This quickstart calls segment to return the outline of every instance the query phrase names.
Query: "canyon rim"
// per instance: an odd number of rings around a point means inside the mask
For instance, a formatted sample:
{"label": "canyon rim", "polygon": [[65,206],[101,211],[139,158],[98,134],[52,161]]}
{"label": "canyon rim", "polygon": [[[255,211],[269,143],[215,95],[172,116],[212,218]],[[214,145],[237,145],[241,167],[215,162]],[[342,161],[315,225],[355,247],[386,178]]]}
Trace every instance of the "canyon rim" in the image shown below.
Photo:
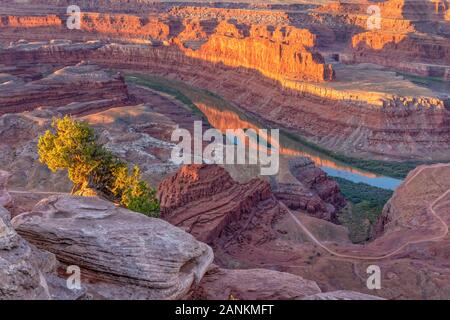
{"label": "canyon rim", "polygon": [[258,300],[432,300],[450,300],[450,1],[443,0],[196,1],[105,0],[3,0],[0,9],[0,300],[179,300],[180,313],[211,317],[221,311],[202,302],[209,300],[242,301],[242,308],[227,309],[234,315],[257,310],[266,312],[271,303],[251,304]]}

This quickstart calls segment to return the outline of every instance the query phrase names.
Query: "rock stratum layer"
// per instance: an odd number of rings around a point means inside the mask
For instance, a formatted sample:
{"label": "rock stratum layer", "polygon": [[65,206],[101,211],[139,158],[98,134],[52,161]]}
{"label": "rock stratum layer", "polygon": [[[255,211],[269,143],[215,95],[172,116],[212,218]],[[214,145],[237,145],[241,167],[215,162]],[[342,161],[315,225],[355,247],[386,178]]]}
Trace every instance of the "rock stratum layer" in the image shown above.
{"label": "rock stratum layer", "polygon": [[221,22],[212,36],[197,50],[183,50],[187,56],[215,63],[222,63],[227,66],[245,68],[259,71],[263,75],[272,79],[308,80],[316,82],[328,81],[333,79],[333,70],[331,65],[327,65],[320,54],[310,52],[305,46],[311,47],[315,45],[315,37],[307,30],[302,30],[291,27],[278,28],[272,32],[266,26],[252,25],[247,35],[235,25],[227,22]]}
{"label": "rock stratum layer", "polygon": [[0,84],[2,88],[0,95],[0,114],[26,111],[43,106],[59,106],[76,101],[80,103],[95,100],[108,100],[111,104],[119,105],[129,99],[127,88],[122,78],[118,75],[110,76],[104,71],[93,65],[81,65],[67,67],[56,71],[47,77],[33,81],[25,82],[22,78],[11,75],[3,74],[0,75]]}
{"label": "rock stratum layer", "polygon": [[432,166],[420,166],[408,174],[408,176],[405,181],[395,192],[393,196],[384,208],[383,212],[378,221],[375,231],[375,237],[379,237],[391,234],[402,232],[413,239],[425,235],[437,235],[438,239],[440,234],[445,234],[446,229],[445,225],[450,223],[449,218],[450,213],[448,204],[450,191],[450,165],[446,164],[439,164]]}
{"label": "rock stratum layer", "polygon": [[[221,267],[208,273],[194,293],[200,296],[215,295],[222,280],[217,274],[230,278],[222,295],[252,297],[246,286],[238,286],[239,271],[221,271],[220,268],[269,268],[298,275],[305,279],[314,279],[325,294],[313,295],[308,299],[369,299],[364,294],[374,293],[366,288],[366,279],[353,276],[367,272],[367,267],[375,263],[383,270],[382,281],[384,290],[379,292],[381,297],[400,299],[414,297],[424,299],[445,297],[450,293],[444,284],[450,277],[446,265],[448,261],[448,222],[449,179],[450,165],[422,167],[413,172],[399,189],[385,209],[386,213],[380,219],[385,229],[373,242],[363,245],[350,244],[340,226],[312,217],[304,217],[308,210],[290,211],[272,195],[269,187],[262,199],[255,182],[240,184],[232,181],[222,168],[215,166],[194,166],[183,167],[176,175],[162,182],[159,192],[165,219],[213,245],[215,253],[215,263]],[[322,189],[310,181],[317,181],[314,169],[305,162],[301,167],[305,167],[304,175],[297,172],[297,177],[302,184],[311,186],[310,193]],[[279,286],[284,286],[284,277],[280,276]],[[428,184],[423,181],[433,178],[434,184]],[[424,280],[420,283],[413,281],[417,276]],[[324,190],[330,190],[327,183],[323,183]],[[252,271],[248,271],[248,278],[253,279]],[[338,290],[350,290],[355,292],[342,292]],[[276,289],[273,294],[281,295]],[[248,203],[252,203],[248,211]]]}
{"label": "rock stratum layer", "polygon": [[19,299],[49,299],[50,295],[48,291],[46,281],[41,270],[32,249],[15,231],[11,225],[9,212],[0,206],[0,294],[0,299],[6,299],[10,300]]}
{"label": "rock stratum layer", "polygon": [[66,300],[87,299],[89,297],[84,286],[72,290],[67,287],[66,282],[58,273],[59,264],[54,255],[48,252],[39,250],[21,237],[12,226],[10,213],[0,205],[0,300]]}
{"label": "rock stratum layer", "polygon": [[162,217],[171,223],[189,232],[201,241],[213,244],[221,238],[226,241],[245,230],[254,228],[260,230],[247,241],[259,241],[263,242],[273,237],[271,230],[267,228],[277,216],[280,210],[267,182],[258,179],[254,179],[244,184],[240,184],[234,181],[224,169],[218,166],[202,165],[183,166],[176,174],[168,178],[161,183],[158,190],[158,196],[160,200]]}
{"label": "rock stratum layer", "polygon": [[[20,259],[20,268],[7,265],[1,270],[9,270],[6,276],[0,272],[1,286],[0,299],[172,299],[176,298],[199,299],[253,299],[257,300],[278,299],[298,299],[314,297],[322,292],[317,283],[293,274],[264,269],[235,270],[225,269],[210,264],[213,258],[211,248],[202,243],[195,241],[193,237],[161,220],[148,218],[140,214],[121,209],[110,203],[96,198],[87,198],[60,195],[41,200],[31,211],[17,215],[10,224],[10,214],[0,206],[0,262],[12,264]],[[68,289],[65,279],[72,273],[63,274],[69,267],[79,266],[81,270],[82,289]],[[175,204],[185,206],[195,198],[207,196],[207,192],[199,192],[199,185],[190,192],[184,187],[187,197],[174,197]],[[204,167],[184,175],[186,182],[200,177],[199,181],[204,181],[209,175]],[[226,185],[221,189],[227,189],[230,179],[214,166],[210,166],[212,170],[222,174],[220,180]],[[229,217],[229,225],[236,224],[232,220],[238,216]],[[262,230],[250,226],[256,233]],[[355,299],[364,296],[353,293]],[[12,224],[16,228],[23,238],[13,229]],[[250,186],[242,185],[242,190]],[[252,202],[259,202],[256,197]],[[220,189],[217,183],[216,192]],[[257,205],[256,210],[262,209]]]}
{"label": "rock stratum layer", "polygon": [[380,3],[369,1],[361,1],[357,3],[351,3],[341,2],[323,7],[319,11],[326,12],[336,15],[342,19],[357,20],[361,15],[368,15],[356,24],[367,31],[356,31],[351,38],[349,54],[344,54],[341,59],[347,63],[359,63],[364,62],[380,64],[391,68],[424,76],[441,78],[448,81],[450,69],[450,48],[448,39],[450,31],[448,20],[450,9],[448,1],[405,0],[391,0]]}
{"label": "rock stratum layer", "polygon": [[[51,63],[55,61],[66,64],[75,64],[82,60],[94,61],[107,67],[146,70],[180,80],[191,82],[197,86],[219,94],[248,112],[256,115],[273,125],[285,127],[326,148],[357,155],[369,153],[374,156],[382,155],[392,158],[446,159],[449,151],[446,147],[450,138],[449,128],[447,124],[449,114],[447,102],[436,97],[408,97],[388,94],[341,91],[328,86],[290,80],[276,80],[263,76],[257,71],[236,69],[225,65],[218,65],[204,60],[191,57],[186,52],[198,54],[202,52],[201,48],[196,51],[176,46],[103,44],[99,43],[79,44],[71,44],[15,45],[0,52],[3,61],[8,64],[16,64],[20,61],[35,61],[41,63]],[[244,88],[240,85],[242,78],[250,80],[252,85]]]}
{"label": "rock stratum layer", "polygon": [[[82,5],[90,10],[82,13],[81,30],[66,30],[66,16],[60,13],[66,3],[39,0],[27,5],[9,3],[0,11],[3,48],[0,53],[3,64],[16,65],[26,62],[67,65],[89,60],[117,69],[125,68],[148,72],[184,81],[222,96],[242,109],[259,117],[271,125],[287,128],[319,146],[357,156],[402,159],[445,160],[449,159],[448,90],[420,86],[399,77],[395,73],[361,65],[354,67],[343,63],[369,62],[427,77],[448,79],[449,69],[447,11],[422,0],[392,0],[377,4],[381,11],[380,29],[368,30],[369,15],[366,8],[374,4],[370,1],[355,4],[341,3],[327,5],[267,6],[263,9],[237,4],[222,9],[220,4],[197,4],[190,6],[166,3],[145,6],[138,2],[129,3],[125,14],[122,1],[106,1],[105,6],[86,0]],[[19,43],[7,44],[22,38],[41,41],[53,38],[63,38],[85,43]],[[31,6],[37,11],[30,15]]]}
{"label": "rock stratum layer", "polygon": [[298,183],[284,183],[278,184],[275,193],[276,197],[284,203],[291,209],[295,210],[299,209],[307,211],[311,216],[337,223],[338,219],[337,214],[346,204],[346,201],[340,192],[340,188],[337,182],[328,177],[326,173],[315,165],[309,158],[295,158],[290,161],[289,165],[289,169],[292,174],[298,181]]}
{"label": "rock stratum layer", "polygon": [[18,232],[31,243],[44,250],[54,253],[59,261],[67,265],[78,265],[82,271],[82,276],[92,281],[95,293],[104,298],[155,299],[179,299],[187,293],[194,282],[199,282],[213,258],[213,253],[210,247],[197,241],[190,235],[161,220],[149,218],[124,209],[118,208],[112,204],[97,198],[85,198],[65,196],[54,196],[42,201],[29,213],[25,213],[15,217],[13,223]]}

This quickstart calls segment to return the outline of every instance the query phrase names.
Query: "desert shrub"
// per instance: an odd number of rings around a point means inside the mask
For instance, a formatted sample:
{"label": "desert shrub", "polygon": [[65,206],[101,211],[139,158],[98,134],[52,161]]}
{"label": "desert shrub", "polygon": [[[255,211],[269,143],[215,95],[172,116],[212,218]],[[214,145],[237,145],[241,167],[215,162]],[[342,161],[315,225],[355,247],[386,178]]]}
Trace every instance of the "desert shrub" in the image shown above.
{"label": "desert shrub", "polygon": [[98,138],[94,131],[87,123],[76,121],[69,116],[63,118],[54,119],[52,123],[52,130],[48,130],[39,138],[38,145],[39,160],[53,172],[60,170],[67,170],[69,179],[73,182],[72,194],[87,194],[86,190],[96,190],[97,194],[117,203],[131,210],[151,216],[157,216],[159,212],[159,204],[156,198],[156,191],[142,180],[139,167],[135,166],[130,172],[128,164],[117,157],[98,142]]}
{"label": "desert shrub", "polygon": [[[156,217],[159,215],[159,203],[156,197],[156,191],[152,188],[144,181],[140,178],[140,171],[139,167],[135,166],[131,175],[127,175],[123,174],[120,178],[122,187],[118,188],[121,192],[120,196],[122,205],[131,210],[145,214],[149,216]],[[125,179],[126,183],[122,184]]]}
{"label": "desert shrub", "polygon": [[393,196],[393,190],[387,190],[360,183],[356,183],[340,178],[335,177],[334,179],[339,183],[342,193],[349,202],[347,206],[339,213],[339,221],[348,228],[350,238],[353,242],[358,243],[364,242],[370,239],[373,226],[377,221],[383,210],[383,208],[387,201]]}

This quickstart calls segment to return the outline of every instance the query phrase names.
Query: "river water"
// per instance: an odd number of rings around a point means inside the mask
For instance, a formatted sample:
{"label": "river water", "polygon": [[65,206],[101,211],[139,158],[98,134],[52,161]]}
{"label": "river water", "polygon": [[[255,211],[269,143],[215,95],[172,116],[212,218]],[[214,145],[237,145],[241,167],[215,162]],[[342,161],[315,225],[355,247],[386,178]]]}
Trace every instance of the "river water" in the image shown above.
{"label": "river water", "polygon": [[[356,183],[364,183],[373,186],[385,189],[394,190],[399,186],[402,180],[379,175],[355,168],[338,161],[318,151],[314,150],[298,141],[280,132],[280,144],[279,148],[281,157],[294,158],[294,157],[305,156],[311,158],[317,166],[323,169],[330,176],[343,178]],[[234,108],[221,106],[219,107],[209,103],[207,104],[196,102],[198,108],[204,115],[213,127],[223,132],[228,129],[253,129],[257,130],[264,127],[258,123],[258,121],[246,115]]]}

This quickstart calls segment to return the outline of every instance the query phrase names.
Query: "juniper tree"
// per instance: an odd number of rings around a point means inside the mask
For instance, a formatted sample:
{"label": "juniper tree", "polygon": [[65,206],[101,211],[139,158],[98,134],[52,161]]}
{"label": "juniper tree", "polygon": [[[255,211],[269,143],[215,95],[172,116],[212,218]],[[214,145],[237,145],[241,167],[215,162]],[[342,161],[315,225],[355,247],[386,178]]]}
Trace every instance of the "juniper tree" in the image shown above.
{"label": "juniper tree", "polygon": [[53,172],[60,170],[67,170],[69,179],[73,182],[72,194],[83,194],[83,190],[92,189],[108,199],[116,202],[131,210],[154,216],[159,215],[159,204],[156,198],[156,191],[142,180],[139,167],[135,166],[133,170],[129,170],[128,164],[120,159],[100,144],[94,130],[85,122],[76,121],[69,116],[63,118],[54,119],[52,123],[52,129],[47,131],[39,138],[38,145],[39,160]]}

